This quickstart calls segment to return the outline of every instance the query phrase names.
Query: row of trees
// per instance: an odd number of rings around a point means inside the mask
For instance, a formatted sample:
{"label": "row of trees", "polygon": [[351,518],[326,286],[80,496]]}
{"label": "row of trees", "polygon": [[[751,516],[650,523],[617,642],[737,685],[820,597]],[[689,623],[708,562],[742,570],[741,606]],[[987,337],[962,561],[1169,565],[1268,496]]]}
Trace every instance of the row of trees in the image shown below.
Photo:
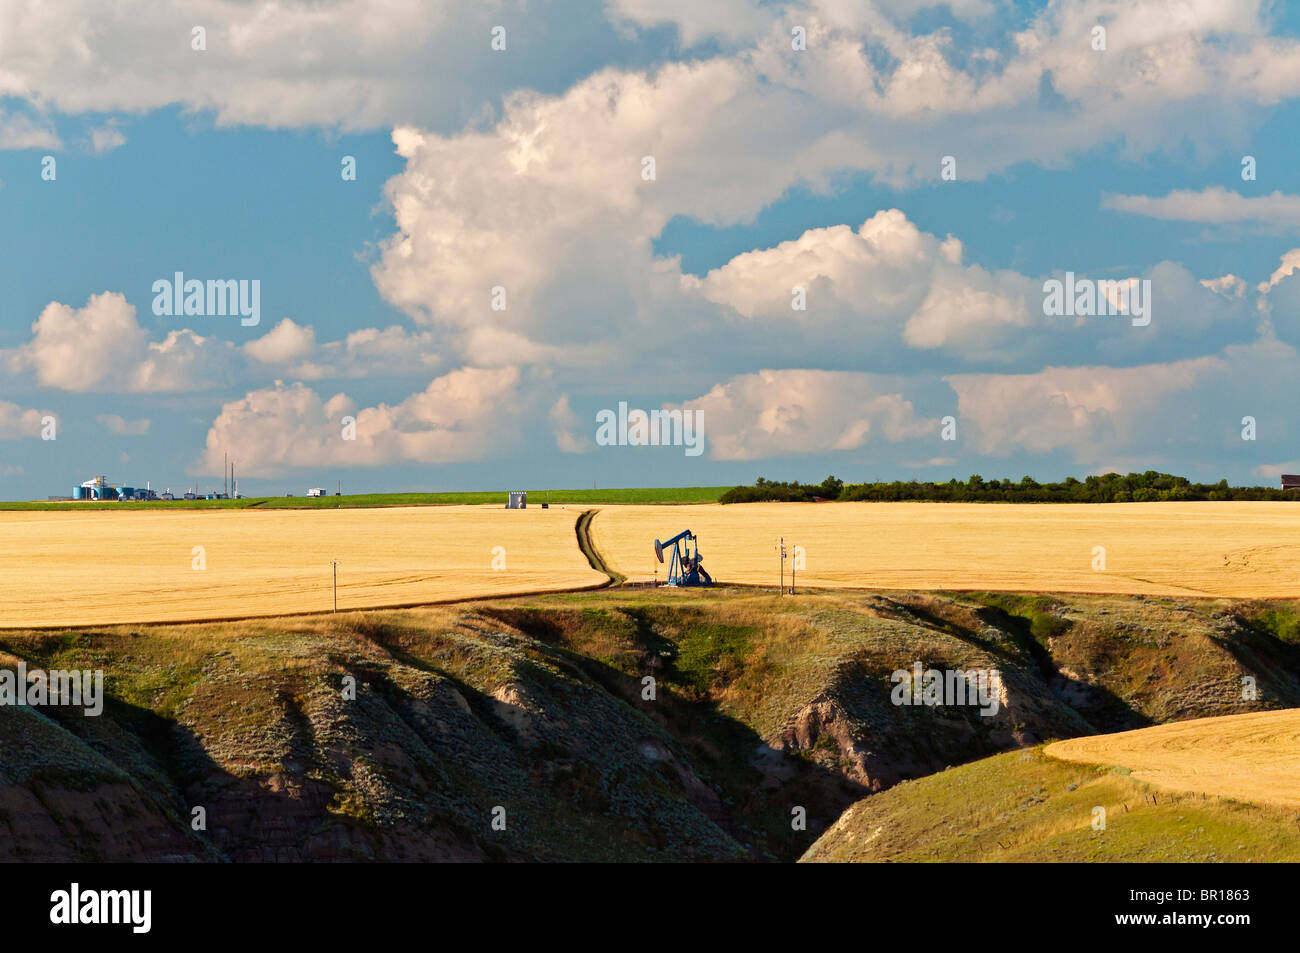
{"label": "row of trees", "polygon": [[1018,483],[1007,479],[986,481],[977,473],[964,482],[955,479],[942,483],[907,481],[847,484],[832,475],[820,484],[787,483],[759,478],[753,486],[739,486],[722,495],[722,503],[831,500],[850,501],[1012,502],[1110,503],[1213,500],[1300,500],[1300,491],[1265,487],[1230,487],[1225,479],[1213,484],[1193,483],[1183,477],[1152,471],[1122,475],[1114,472],[1081,480],[1071,477],[1061,482],[1040,483],[1025,475]]}

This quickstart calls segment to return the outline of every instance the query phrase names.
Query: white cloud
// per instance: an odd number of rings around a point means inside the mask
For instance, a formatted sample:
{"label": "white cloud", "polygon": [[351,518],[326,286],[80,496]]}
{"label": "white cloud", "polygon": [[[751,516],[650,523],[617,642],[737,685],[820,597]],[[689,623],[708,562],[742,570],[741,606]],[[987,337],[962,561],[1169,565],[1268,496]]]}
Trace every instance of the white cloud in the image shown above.
{"label": "white cloud", "polygon": [[[968,374],[945,377],[957,395],[960,447],[997,458],[1023,452],[1034,454],[1065,453],[1078,464],[1115,466],[1118,461],[1145,461],[1148,468],[1165,459],[1197,464],[1227,453],[1267,453],[1291,446],[1300,434],[1290,412],[1300,360],[1295,348],[1273,339],[1263,337],[1249,344],[1229,346],[1214,356],[1130,367],[1048,367],[1037,373],[1017,375]],[[1259,429],[1258,444],[1241,440],[1242,417],[1255,416]]]}
{"label": "white cloud", "polygon": [[1281,256],[1281,264],[1273,271],[1268,280],[1259,284],[1258,289],[1261,293],[1267,293],[1280,284],[1300,268],[1300,247],[1288,251]]}
{"label": "white cloud", "polygon": [[152,423],[147,417],[134,420],[128,420],[117,414],[102,414],[96,416],[96,420],[103,425],[108,432],[115,435],[130,436],[141,436],[147,434]]}
{"label": "white cloud", "polygon": [[101,155],[111,151],[125,144],[127,140],[124,134],[111,122],[103,126],[94,128],[90,132],[90,143],[92,151],[97,155]]}
{"label": "white cloud", "polygon": [[411,333],[400,327],[359,329],[341,340],[318,343],[314,328],[285,318],[265,334],[237,348],[233,343],[185,329],[171,330],[160,340],[151,340],[137,320],[135,307],[120,293],[106,292],[91,296],[81,309],[51,301],[32,325],[33,337],[20,347],[0,352],[0,356],[14,374],[30,371],[40,385],[78,392],[183,392],[222,387],[269,369],[304,380],[363,377],[378,373],[388,376],[422,374],[440,363],[430,333]]}
{"label": "white cloud", "polygon": [[1200,281],[1201,285],[1215,292],[1230,297],[1243,298],[1247,287],[1245,280],[1232,274],[1227,274],[1214,279],[1204,279]]}
{"label": "white cloud", "polygon": [[77,392],[145,392],[199,390],[231,376],[233,346],[185,329],[170,331],[163,340],[151,342],[136,320],[135,309],[120,293],[106,292],[90,296],[82,309],[51,301],[32,325],[33,338],[7,355],[11,371],[31,370],[41,385]]}
{"label": "white cloud", "polygon": [[313,327],[300,325],[286,317],[264,335],[245,344],[243,349],[250,357],[259,362],[271,364],[286,364],[306,357],[315,348],[315,335]]}
{"label": "white cloud", "polygon": [[277,368],[297,379],[354,378],[381,374],[387,376],[420,374],[435,368],[442,360],[434,350],[434,336],[429,332],[411,333],[396,324],[385,329],[365,328],[351,332],[342,340],[317,343],[314,328],[284,318],[266,334],[243,345],[244,353],[258,366]]}
{"label": "white cloud", "polygon": [[556,445],[560,452],[574,454],[585,453],[593,450],[595,446],[591,439],[581,432],[582,422],[572,410],[567,394],[561,394],[551,407],[548,416],[551,423]]}
{"label": "white cloud", "polygon": [[1252,471],[1254,475],[1274,481],[1278,481],[1283,474],[1295,474],[1300,473],[1300,460],[1294,460],[1278,464],[1264,464],[1256,466]]}
{"label": "white cloud", "polygon": [[[290,469],[306,467],[370,467],[405,462],[442,463],[480,459],[511,439],[521,373],[515,368],[487,369],[463,368],[434,379],[427,388],[396,404],[360,408],[343,392],[325,400],[301,382],[248,392],[242,399],[226,403],[208,431],[204,453],[196,465],[196,472],[218,472],[223,453],[235,450],[245,476],[273,476]],[[355,417],[355,439],[345,439],[344,416]]]}
{"label": "white cloud", "polygon": [[59,149],[63,145],[53,127],[46,121],[39,121],[20,113],[10,113],[0,110],[0,150],[45,149]]}
{"label": "white cloud", "polygon": [[1300,227],[1300,195],[1291,195],[1276,191],[1267,196],[1247,197],[1218,185],[1200,191],[1176,190],[1163,197],[1110,194],[1103,196],[1102,207],[1158,219],[1215,224],[1254,222],[1291,228]]}
{"label": "white cloud", "polygon": [[41,436],[42,420],[46,413],[38,410],[23,408],[16,404],[0,400],[0,439],[12,439]]}
{"label": "white cloud", "polygon": [[957,394],[959,421],[978,453],[1002,457],[1021,450],[1037,453],[1069,449],[1082,463],[1090,460],[1103,448],[1132,445],[1139,431],[1147,431],[1150,405],[1174,394],[1191,389],[1212,368],[1221,365],[1218,358],[1202,358],[1171,364],[1123,368],[1101,367],[1049,367],[1037,373],[1017,375],[972,374],[952,375],[945,378]]}
{"label": "white cloud", "polygon": [[938,423],[918,417],[912,405],[881,376],[863,373],[792,369],[762,371],[735,377],[712,388],[708,393],[679,405],[703,413],[703,433],[712,458],[722,460],[748,460],[797,454],[856,449],[870,443],[897,442],[937,432]]}

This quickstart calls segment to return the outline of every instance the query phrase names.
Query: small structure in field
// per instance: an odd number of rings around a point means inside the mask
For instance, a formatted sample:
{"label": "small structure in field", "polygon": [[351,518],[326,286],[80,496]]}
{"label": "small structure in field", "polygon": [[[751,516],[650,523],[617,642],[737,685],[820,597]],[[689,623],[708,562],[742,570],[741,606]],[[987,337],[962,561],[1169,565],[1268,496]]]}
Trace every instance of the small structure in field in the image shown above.
{"label": "small structure in field", "polygon": [[511,509],[521,509],[526,508],[527,502],[527,491],[509,491],[506,508]]}
{"label": "small structure in field", "polygon": [[1281,474],[1281,489],[1285,491],[1287,490],[1300,489],[1300,475],[1292,474]]}

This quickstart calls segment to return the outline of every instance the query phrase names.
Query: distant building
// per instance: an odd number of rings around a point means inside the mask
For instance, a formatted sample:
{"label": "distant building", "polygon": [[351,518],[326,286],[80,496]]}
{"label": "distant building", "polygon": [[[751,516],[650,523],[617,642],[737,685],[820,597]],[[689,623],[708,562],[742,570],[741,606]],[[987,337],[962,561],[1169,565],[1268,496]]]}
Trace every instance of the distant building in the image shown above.
{"label": "distant building", "polygon": [[1281,474],[1281,486],[1282,490],[1300,489],[1300,475],[1292,474]]}
{"label": "distant building", "polygon": [[526,508],[527,495],[526,491],[509,491],[506,508],[515,509],[521,509]]}
{"label": "distant building", "polygon": [[307,494],[308,497],[323,497],[327,495],[327,491],[325,488],[315,487],[308,489]]}

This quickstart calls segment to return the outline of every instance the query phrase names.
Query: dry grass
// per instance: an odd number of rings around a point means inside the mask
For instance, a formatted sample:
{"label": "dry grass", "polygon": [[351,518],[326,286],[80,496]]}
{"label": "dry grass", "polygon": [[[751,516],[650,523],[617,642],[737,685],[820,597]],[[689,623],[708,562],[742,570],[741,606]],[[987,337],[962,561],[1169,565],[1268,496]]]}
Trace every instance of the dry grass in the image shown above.
{"label": "dry grass", "polygon": [[1300,809],[1300,709],[1282,710],[1190,720],[1114,734],[1072,739],[1047,746],[1047,756],[1070,762],[1128,767],[1133,777],[1166,788]]}
{"label": "dry grass", "polygon": [[[979,590],[1238,597],[1300,597],[1300,507],[1287,502],[1197,502],[1137,504],[1072,504],[780,503],[659,507],[603,506],[592,523],[592,539],[611,567],[635,580],[650,579],[656,565],[662,581],[666,567],[655,564],[652,543],[688,528],[700,535],[705,568],[720,582],[776,585],[778,578],[777,536],[806,549],[806,567],[796,579],[810,586],[937,590]],[[1106,548],[1106,571],[1093,571],[1093,547]]]}
{"label": "dry grass", "polygon": [[[322,611],[331,609],[331,560],[339,560],[339,610],[554,590],[600,584],[606,577],[592,570],[575,542],[576,509],[508,511],[498,505],[294,511],[0,512],[0,628],[38,627],[213,619]],[[192,569],[193,547],[204,547],[206,570]],[[493,547],[505,548],[506,569],[492,569]]]}

